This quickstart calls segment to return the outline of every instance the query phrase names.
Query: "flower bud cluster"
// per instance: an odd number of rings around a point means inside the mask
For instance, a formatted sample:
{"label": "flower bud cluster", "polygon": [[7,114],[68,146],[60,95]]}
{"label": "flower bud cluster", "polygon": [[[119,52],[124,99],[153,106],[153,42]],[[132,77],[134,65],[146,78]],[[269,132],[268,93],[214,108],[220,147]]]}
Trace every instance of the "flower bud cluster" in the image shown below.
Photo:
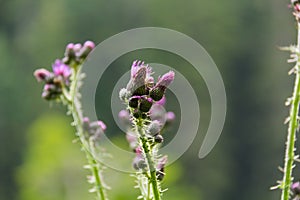
{"label": "flower bud cluster", "polygon": [[106,130],[106,126],[103,121],[96,121],[90,122],[90,119],[88,117],[84,117],[82,121],[82,126],[84,130],[87,134],[86,136],[87,138],[91,138],[95,141],[99,139],[103,135],[105,130]]}
{"label": "flower bud cluster", "polygon": [[119,96],[122,101],[127,102],[130,109],[134,118],[143,118],[143,119],[147,118],[147,114],[150,110],[152,106],[155,102],[158,102],[163,99],[167,88],[173,81],[175,75],[173,71],[167,73],[160,77],[156,84],[154,83],[154,79],[152,76],[152,70],[149,66],[144,64],[144,62],[138,61],[134,61],[131,68],[131,78],[126,88],[121,89]]}
{"label": "flower bud cluster", "polygon": [[[164,139],[161,133],[163,127],[175,120],[175,114],[172,112],[166,112],[164,108],[166,100],[165,93],[169,85],[173,82],[175,74],[171,71],[159,77],[156,84],[152,75],[152,69],[142,61],[134,61],[131,68],[131,76],[130,80],[125,88],[121,89],[119,94],[120,98],[127,106],[127,110],[120,111],[119,116],[120,120],[127,128],[126,138],[130,147],[135,153],[135,157],[133,161],[133,165],[134,169],[144,171],[149,170],[149,166],[147,164],[146,153],[149,149],[149,154],[152,155],[153,148],[157,148],[157,145],[162,143]],[[158,154],[153,158],[155,161],[153,166],[156,170],[156,176],[158,181],[163,180],[165,174],[164,169],[167,159],[167,155],[157,159]],[[132,129],[132,125],[137,126],[143,126],[143,134],[137,133],[135,129]],[[147,151],[143,148],[149,148]]]}
{"label": "flower bud cluster", "polygon": [[[64,89],[68,90],[70,85],[72,73],[73,73],[73,68],[79,64],[81,64],[90,52],[95,48],[95,44],[90,41],[86,41],[83,46],[80,44],[75,44],[71,43],[67,45],[65,52],[65,57],[62,59],[56,59],[52,66],[52,70],[51,72],[45,69],[38,69],[33,73],[38,82],[43,82],[45,83],[42,94],[42,97],[47,100],[54,100],[59,98],[63,93]],[[74,62],[77,65],[73,65]]]}
{"label": "flower bud cluster", "polygon": [[75,64],[79,64],[84,60],[85,60],[89,53],[95,48],[95,44],[91,41],[87,41],[82,45],[79,43],[76,44],[70,43],[66,46],[65,52],[65,56],[62,60],[63,62],[67,64],[71,64],[73,62],[77,63]]}
{"label": "flower bud cluster", "polygon": [[34,72],[34,75],[39,82],[43,81],[45,84],[43,90],[42,97],[47,100],[51,100],[56,99],[62,94],[62,88],[64,87],[68,87],[70,82],[70,77],[72,73],[71,69],[68,65],[64,64],[61,60],[57,59],[52,66],[52,72],[49,71],[45,69],[39,69]]}

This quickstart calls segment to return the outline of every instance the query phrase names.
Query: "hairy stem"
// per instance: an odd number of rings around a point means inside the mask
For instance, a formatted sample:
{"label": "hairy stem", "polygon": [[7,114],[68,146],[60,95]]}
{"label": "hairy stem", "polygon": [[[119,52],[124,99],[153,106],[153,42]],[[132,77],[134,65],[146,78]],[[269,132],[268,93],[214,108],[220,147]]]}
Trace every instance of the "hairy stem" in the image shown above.
{"label": "hairy stem", "polygon": [[93,175],[94,180],[94,184],[95,190],[97,194],[98,200],[107,200],[105,189],[103,184],[103,180],[101,180],[100,169],[100,164],[95,158],[92,150],[87,139],[86,139],[82,125],[82,121],[83,115],[82,113],[80,101],[79,101],[77,96],[78,92],[78,81],[80,78],[80,67],[76,68],[74,68],[74,79],[73,79],[70,91],[70,98],[71,98],[69,102],[69,109],[71,112],[73,117],[77,132],[77,136],[79,137],[82,147],[82,148],[86,155],[86,157],[90,166],[90,169]]}
{"label": "hairy stem", "polygon": [[298,126],[298,115],[300,96],[299,97],[300,91],[300,74],[299,70],[300,62],[299,56],[300,48],[300,25],[298,21],[298,38],[297,47],[298,51],[297,53],[298,59],[295,67],[296,71],[296,75],[293,94],[290,110],[290,114],[289,117],[290,119],[288,127],[288,132],[286,146],[285,159],[284,170],[284,174],[282,186],[283,186],[282,191],[281,200],[288,200],[290,195],[290,188],[293,180],[292,173],[295,157],[295,148],[296,134]]}
{"label": "hairy stem", "polygon": [[[154,198],[154,200],[161,200],[161,196],[159,188],[159,184],[156,175],[156,169],[154,160],[153,155],[153,153],[150,148],[149,144],[148,139],[145,134],[143,122],[143,120],[138,120],[136,124],[142,146],[143,152],[146,158],[146,161],[148,165],[150,177],[149,178],[149,184],[151,184]],[[150,199],[149,197],[150,193],[148,193],[148,198]]]}

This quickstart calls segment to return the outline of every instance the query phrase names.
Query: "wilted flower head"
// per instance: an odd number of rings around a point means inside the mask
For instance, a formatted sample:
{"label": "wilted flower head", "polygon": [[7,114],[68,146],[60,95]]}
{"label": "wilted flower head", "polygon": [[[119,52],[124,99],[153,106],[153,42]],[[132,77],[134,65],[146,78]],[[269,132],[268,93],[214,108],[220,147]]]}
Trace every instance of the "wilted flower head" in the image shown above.
{"label": "wilted flower head", "polygon": [[90,137],[95,141],[99,139],[104,133],[105,129],[106,131],[106,126],[104,122],[99,120],[100,121],[96,121],[90,122],[90,119],[88,117],[84,117],[82,120],[82,126],[84,130],[87,134],[86,137]]}

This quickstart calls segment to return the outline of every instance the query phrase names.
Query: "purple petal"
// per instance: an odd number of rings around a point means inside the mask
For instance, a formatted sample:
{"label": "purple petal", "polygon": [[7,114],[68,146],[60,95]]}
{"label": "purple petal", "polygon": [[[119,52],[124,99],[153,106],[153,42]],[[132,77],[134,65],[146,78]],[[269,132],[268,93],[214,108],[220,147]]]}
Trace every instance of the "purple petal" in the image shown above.
{"label": "purple petal", "polygon": [[64,78],[68,78],[71,74],[71,70],[69,66],[63,63],[61,60],[57,59],[53,65],[52,64],[53,71],[56,76],[63,76]]}

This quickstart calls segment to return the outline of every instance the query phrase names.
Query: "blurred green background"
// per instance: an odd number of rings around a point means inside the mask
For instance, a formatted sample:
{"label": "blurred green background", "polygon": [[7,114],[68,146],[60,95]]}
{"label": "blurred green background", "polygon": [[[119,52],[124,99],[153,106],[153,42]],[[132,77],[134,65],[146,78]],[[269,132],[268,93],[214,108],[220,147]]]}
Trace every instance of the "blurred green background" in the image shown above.
{"label": "blurred green background", "polygon": [[[62,57],[65,45],[70,42],[82,42],[92,40],[98,43],[113,35],[131,28],[153,26],[169,28],[184,33],[198,41],[209,53],[217,64],[224,80],[228,101],[228,107],[226,123],[220,139],[213,151],[204,160],[199,160],[197,156],[203,136],[199,135],[186,153],[176,162],[167,168],[168,174],[164,183],[169,189],[164,199],[175,200],[180,199],[199,200],[203,199],[224,200],[279,199],[279,191],[272,192],[268,189],[283,175],[276,168],[283,163],[284,143],[286,135],[286,126],[282,123],[289,111],[284,105],[284,101],[292,92],[293,77],[289,77],[287,73],[291,67],[286,62],[287,54],[278,50],[277,46],[289,45],[295,41],[295,23],[288,7],[289,1],[265,1],[257,0],[247,1],[229,0],[225,1],[193,0],[188,1],[176,0],[96,0],[54,0],[50,1],[20,0],[0,0],[0,124],[0,200],[26,200],[93,199],[92,195],[87,193],[88,186],[85,182],[86,171],[81,168],[86,161],[77,144],[73,144],[74,130],[69,126],[71,119],[65,116],[65,109],[54,104],[50,105],[40,98],[42,87],[32,76],[34,70],[39,67],[50,68],[55,58]],[[133,52],[117,60],[112,65],[121,66],[124,72],[129,69],[132,59],[143,59],[147,62],[155,62],[169,65],[182,63],[180,70],[194,86],[199,88],[200,105],[202,118],[200,132],[205,132],[210,114],[210,103],[205,84],[194,82],[199,79],[185,62],[166,52],[148,50],[139,52]],[[108,183],[114,186],[114,190],[109,194],[112,200],[134,199],[139,191],[132,189],[134,179],[126,174],[107,169]],[[115,128],[109,108],[110,87],[102,87],[97,94],[97,104],[101,113],[101,118],[109,125],[108,133],[117,144],[121,138],[120,130]],[[113,67],[105,73],[107,78],[123,75]],[[296,177],[300,178],[299,168],[295,168]]]}

